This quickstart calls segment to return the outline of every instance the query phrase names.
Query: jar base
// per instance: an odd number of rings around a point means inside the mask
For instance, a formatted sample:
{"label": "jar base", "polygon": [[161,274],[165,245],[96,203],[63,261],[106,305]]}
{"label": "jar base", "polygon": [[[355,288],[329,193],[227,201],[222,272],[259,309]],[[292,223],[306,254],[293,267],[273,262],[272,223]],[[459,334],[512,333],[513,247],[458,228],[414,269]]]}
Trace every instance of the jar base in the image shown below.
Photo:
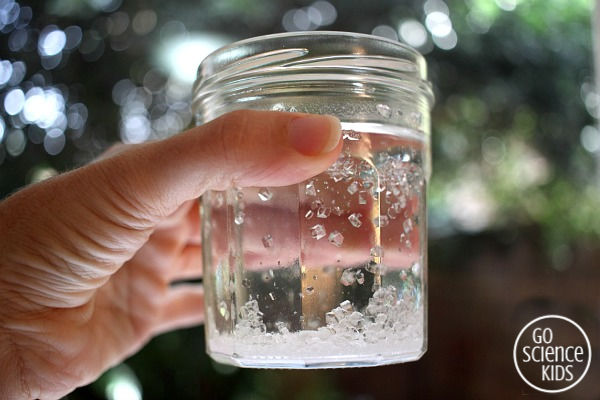
{"label": "jar base", "polygon": [[317,357],[308,357],[302,358],[271,356],[246,356],[234,353],[233,355],[216,352],[208,352],[209,356],[215,361],[220,363],[244,368],[293,369],[321,369],[344,368],[369,367],[388,365],[415,361],[421,358],[427,350],[426,345],[423,345],[415,351],[398,353],[378,354],[336,355]]}

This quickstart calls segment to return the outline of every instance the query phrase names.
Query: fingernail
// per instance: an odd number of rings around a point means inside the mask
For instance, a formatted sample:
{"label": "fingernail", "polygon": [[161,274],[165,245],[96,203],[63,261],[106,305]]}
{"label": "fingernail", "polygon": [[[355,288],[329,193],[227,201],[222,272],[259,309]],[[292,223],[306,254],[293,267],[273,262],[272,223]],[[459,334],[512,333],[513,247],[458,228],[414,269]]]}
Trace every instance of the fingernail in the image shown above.
{"label": "fingernail", "polygon": [[290,144],[299,152],[305,155],[313,156],[329,152],[336,148],[341,138],[341,127],[339,119],[335,117],[327,115],[308,115],[296,118],[290,121],[288,125],[288,134]]}

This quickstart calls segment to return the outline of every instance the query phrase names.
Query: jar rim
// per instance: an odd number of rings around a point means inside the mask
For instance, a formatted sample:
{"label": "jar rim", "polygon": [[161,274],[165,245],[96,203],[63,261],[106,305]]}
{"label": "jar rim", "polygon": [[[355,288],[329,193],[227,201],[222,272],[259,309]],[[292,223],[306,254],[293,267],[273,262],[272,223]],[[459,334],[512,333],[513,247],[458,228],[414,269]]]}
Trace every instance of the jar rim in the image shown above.
{"label": "jar rim", "polygon": [[[207,56],[199,66],[193,93],[196,101],[226,87],[229,88],[247,85],[251,78],[272,76],[297,78],[303,81],[320,80],[344,80],[353,79],[358,76],[382,78],[390,87],[398,86],[403,90],[408,90],[424,97],[431,106],[433,102],[433,95],[430,83],[427,79],[427,69],[424,57],[415,49],[397,41],[382,37],[360,33],[336,31],[303,31],[272,34],[255,37],[235,42],[216,50]],[[351,74],[354,78],[343,77]]]}

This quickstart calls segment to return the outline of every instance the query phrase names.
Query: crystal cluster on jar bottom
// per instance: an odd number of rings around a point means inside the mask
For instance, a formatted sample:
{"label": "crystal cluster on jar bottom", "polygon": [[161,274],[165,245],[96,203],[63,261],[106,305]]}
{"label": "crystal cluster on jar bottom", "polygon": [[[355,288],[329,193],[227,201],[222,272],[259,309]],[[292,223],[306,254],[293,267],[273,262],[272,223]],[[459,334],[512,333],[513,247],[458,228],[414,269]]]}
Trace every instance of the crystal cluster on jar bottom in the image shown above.
{"label": "crystal cluster on jar bottom", "polygon": [[[352,351],[377,351],[382,346],[395,346],[400,352],[404,349],[411,351],[420,345],[420,337],[423,326],[423,311],[417,296],[404,294],[398,297],[398,290],[393,286],[387,286],[377,290],[362,311],[356,310],[350,301],[344,301],[337,307],[326,313],[326,325],[314,330],[306,330],[291,332],[287,329],[278,329],[274,332],[268,332],[256,300],[250,300],[240,309],[239,316],[233,335],[240,350],[244,349],[247,356],[254,354],[263,356],[275,352],[281,357],[318,356],[323,352],[334,354],[348,349],[349,345],[359,345]],[[225,334],[219,339],[225,347],[228,340]]]}

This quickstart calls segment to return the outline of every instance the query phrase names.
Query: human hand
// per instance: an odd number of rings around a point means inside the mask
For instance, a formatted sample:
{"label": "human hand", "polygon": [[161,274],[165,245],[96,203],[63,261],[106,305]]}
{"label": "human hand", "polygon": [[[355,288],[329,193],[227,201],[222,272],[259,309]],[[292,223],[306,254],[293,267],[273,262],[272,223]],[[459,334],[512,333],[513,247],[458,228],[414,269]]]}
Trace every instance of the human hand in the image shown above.
{"label": "human hand", "polygon": [[0,399],[32,398],[47,399],[58,398],[95,379],[106,369],[136,351],[152,336],[164,331],[200,323],[203,317],[203,294],[200,287],[170,284],[176,280],[200,276],[201,264],[197,208],[192,201],[207,190],[222,190],[230,186],[281,186],[297,183],[321,172],[336,159],[341,147],[339,122],[332,118],[279,112],[237,111],[164,141],[136,145],[116,154],[22,190],[0,203]]}
{"label": "human hand", "polygon": [[[238,228],[243,241],[243,252],[239,254],[244,270],[275,270],[293,265],[302,250],[302,262],[307,265],[322,265],[352,267],[367,265],[372,260],[371,249],[378,244],[385,253],[385,272],[410,268],[420,258],[422,229],[417,223],[407,231],[404,227],[406,219],[420,214],[423,201],[418,190],[400,190],[402,202],[388,190],[375,196],[371,190],[361,187],[359,193],[349,191],[349,185],[359,182],[365,183],[364,178],[357,175],[351,178],[333,179],[334,168],[312,177],[304,183],[269,189],[275,201],[264,201],[259,195],[259,187],[243,189],[244,223]],[[380,166],[378,172],[366,162],[379,153],[405,148],[422,151],[423,143],[412,139],[400,139],[394,136],[378,134],[361,136],[360,140],[344,140],[342,152],[336,163],[360,164],[365,177],[382,174],[385,167]],[[223,259],[229,257],[231,232],[223,228],[232,223],[231,203],[225,200],[228,194],[215,192],[208,200],[210,211],[212,258],[215,266]],[[326,232],[339,231],[343,238],[343,246],[335,246],[330,243],[326,235],[320,240],[311,239],[311,228],[318,224],[322,225]],[[313,184],[316,195],[311,196],[304,194],[304,185],[309,181]],[[326,218],[318,218],[318,209],[322,206],[329,211]],[[265,246],[264,238],[268,233],[277,245]],[[396,165],[396,173],[400,174],[411,165],[406,163],[402,166]],[[351,224],[352,213],[358,220]]]}

